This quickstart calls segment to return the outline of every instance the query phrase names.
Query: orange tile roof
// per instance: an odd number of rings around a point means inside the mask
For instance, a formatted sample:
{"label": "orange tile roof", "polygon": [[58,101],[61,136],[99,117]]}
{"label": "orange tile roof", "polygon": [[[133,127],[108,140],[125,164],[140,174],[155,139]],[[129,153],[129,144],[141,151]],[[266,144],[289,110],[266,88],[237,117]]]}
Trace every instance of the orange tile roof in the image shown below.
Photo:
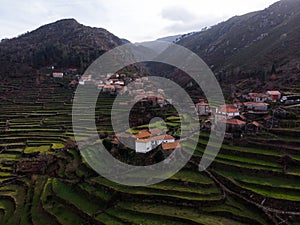
{"label": "orange tile roof", "polygon": [[157,136],[154,136],[149,138],[149,140],[155,141],[158,140],[171,140],[175,139],[173,136],[169,135],[161,135]]}
{"label": "orange tile roof", "polygon": [[147,138],[151,136],[151,133],[147,130],[140,130],[142,131],[138,131],[140,132],[134,136],[139,139],[143,138]]}
{"label": "orange tile roof", "polygon": [[176,149],[181,147],[180,143],[177,141],[176,142],[166,143],[162,143],[162,149],[165,150],[169,150]]}
{"label": "orange tile roof", "polygon": [[218,112],[232,113],[239,112],[239,111],[235,106],[227,104],[228,105],[223,105],[218,108],[217,111]]}
{"label": "orange tile roof", "polygon": [[218,112],[230,113],[234,113],[239,112],[239,110],[234,108],[222,108],[224,109],[219,109]]}
{"label": "orange tile roof", "polygon": [[143,143],[151,142],[151,139],[147,138],[143,139],[140,139],[136,140],[136,142]]}
{"label": "orange tile roof", "polygon": [[141,142],[143,143],[148,142],[162,140],[160,141],[165,140],[175,140],[175,138],[173,136],[169,135],[158,135],[160,136],[156,136],[140,139],[136,140],[137,142]]}

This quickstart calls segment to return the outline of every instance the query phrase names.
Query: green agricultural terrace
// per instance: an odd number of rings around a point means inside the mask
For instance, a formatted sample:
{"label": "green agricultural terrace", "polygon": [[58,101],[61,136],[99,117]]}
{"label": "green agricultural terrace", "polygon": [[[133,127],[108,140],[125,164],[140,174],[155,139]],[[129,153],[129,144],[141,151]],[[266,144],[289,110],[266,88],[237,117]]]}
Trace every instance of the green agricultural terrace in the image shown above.
{"label": "green agricultural terrace", "polygon": [[[300,224],[300,156],[299,141],[296,127],[292,132],[276,129],[270,131],[272,135],[246,137],[240,142],[225,141],[213,164],[204,172],[198,172],[198,166],[208,141],[209,133],[201,132],[199,138],[191,138],[183,144],[185,149],[189,149],[192,143],[196,143],[197,147],[192,158],[185,167],[169,179],[157,184],[144,187],[129,187],[112,182],[100,176],[90,168],[74,144],[72,121],[72,101],[75,89],[68,86],[70,79],[66,78],[60,79],[45,77],[39,81],[27,77],[1,81],[0,86],[0,133],[0,225],[74,225],[103,224],[116,225],[120,224],[167,225],[199,224],[206,225],[239,225]],[[105,133],[109,139],[113,132],[110,120],[110,112],[114,97],[103,94],[99,99],[96,109],[97,126],[99,133]],[[177,128],[181,120],[171,111],[166,114],[166,126]],[[145,127],[131,128],[134,133]],[[85,140],[84,134],[80,139]]]}

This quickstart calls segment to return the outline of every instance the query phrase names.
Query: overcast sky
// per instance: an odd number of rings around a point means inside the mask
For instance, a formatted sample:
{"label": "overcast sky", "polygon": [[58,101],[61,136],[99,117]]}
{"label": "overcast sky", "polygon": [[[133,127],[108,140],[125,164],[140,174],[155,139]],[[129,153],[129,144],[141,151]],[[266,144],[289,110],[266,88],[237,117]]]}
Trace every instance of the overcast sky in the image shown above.
{"label": "overcast sky", "polygon": [[240,15],[265,8],[278,0],[154,0],[150,1],[134,0],[27,0],[23,1],[17,0],[0,0],[1,4],[0,11],[0,39],[8,37],[14,37],[18,35],[35,29],[42,25],[64,18],[74,18],[79,22],[85,25],[104,28],[121,38],[125,38],[133,42],[154,40],[158,38],[171,35],[187,33],[193,31],[197,31],[206,26],[210,26],[236,15]]}

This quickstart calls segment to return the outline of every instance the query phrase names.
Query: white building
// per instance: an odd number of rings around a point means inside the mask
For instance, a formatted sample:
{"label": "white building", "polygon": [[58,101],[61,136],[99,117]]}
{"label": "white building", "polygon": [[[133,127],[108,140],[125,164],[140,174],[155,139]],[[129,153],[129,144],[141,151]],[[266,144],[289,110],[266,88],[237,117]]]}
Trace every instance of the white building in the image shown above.
{"label": "white building", "polygon": [[262,102],[245,102],[244,104],[247,110],[249,110],[261,112],[267,112],[269,104]]}
{"label": "white building", "polygon": [[163,143],[170,143],[175,142],[175,138],[173,136],[169,135],[165,135],[151,136],[150,132],[146,131],[142,131],[137,135],[136,136],[135,149],[137,153],[146,153],[150,151],[158,146]]}
{"label": "white building", "polygon": [[53,72],[53,74],[52,74],[54,78],[63,78],[64,74],[63,72]]}
{"label": "white building", "polygon": [[258,102],[266,102],[269,98],[270,97],[266,94],[260,93],[249,93],[247,98],[249,101]]}
{"label": "white building", "polygon": [[226,120],[231,119],[236,116],[239,116],[240,114],[239,110],[233,105],[226,104],[221,106],[216,109],[215,118],[216,121],[222,120]]}
{"label": "white building", "polygon": [[92,75],[88,75],[84,74],[86,75],[82,75],[79,81],[80,86],[81,85],[85,85],[87,83],[85,82],[90,82],[92,78]]}

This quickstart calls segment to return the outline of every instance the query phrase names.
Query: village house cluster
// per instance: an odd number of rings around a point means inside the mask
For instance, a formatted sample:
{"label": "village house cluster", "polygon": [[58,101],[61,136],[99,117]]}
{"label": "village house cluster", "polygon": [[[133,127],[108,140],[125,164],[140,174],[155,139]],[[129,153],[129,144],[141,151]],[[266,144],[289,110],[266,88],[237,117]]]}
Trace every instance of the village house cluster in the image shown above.
{"label": "village house cluster", "polygon": [[133,79],[129,78],[128,78],[126,74],[109,74],[111,73],[104,75],[98,75],[95,79],[92,75],[86,74],[82,75],[80,79],[79,80],[79,85],[92,85],[98,88],[99,89],[101,93],[105,93],[113,95],[116,94],[123,94],[127,92],[127,87],[126,85]]}
{"label": "village house cluster", "polygon": [[131,85],[132,88],[129,88],[129,95],[134,96],[133,103],[140,101],[142,105],[150,104],[154,105],[158,105],[161,107],[169,105],[173,104],[172,103],[172,99],[168,98],[164,98],[165,94],[164,90],[154,88],[151,82],[149,82],[148,77],[143,77],[136,79]]}
{"label": "village house cluster", "polygon": [[[200,118],[207,118],[204,123],[203,127],[211,129],[213,125],[224,124],[226,125],[226,137],[232,137],[235,132],[239,137],[244,133],[250,134],[255,133],[265,128],[270,128],[276,126],[276,119],[274,119],[274,114],[279,114],[282,110],[279,105],[286,103],[290,96],[283,95],[279,90],[273,90],[262,93],[258,93],[238,94],[234,99],[232,104],[228,104],[222,105],[217,108],[213,110],[210,108],[209,104],[202,99],[195,105],[197,113]],[[294,95],[292,95],[295,100],[288,103],[293,103],[295,104],[300,102],[300,95],[297,99]],[[271,110],[270,106],[274,106],[275,103],[276,107]]]}
{"label": "village house cluster", "polygon": [[[110,74],[105,75],[100,75],[95,78],[91,75],[82,75],[79,81],[79,85],[91,85],[95,86],[99,89],[101,93],[104,93],[112,95],[122,95],[127,94],[133,97],[131,104],[132,103],[140,102],[143,105],[150,104],[154,105],[158,105],[161,107],[172,104],[172,99],[168,98],[164,98],[164,90],[154,88],[152,83],[149,81],[148,77],[142,77],[134,79],[130,78],[125,74]],[[131,102],[127,102],[124,100],[123,102],[119,102],[120,105],[127,105]]]}
{"label": "village house cluster", "polygon": [[[195,106],[196,112],[201,119],[205,118],[202,128],[211,129],[215,127],[219,124],[225,124],[227,137],[231,137],[235,134],[240,137],[243,133],[254,134],[266,128],[271,128],[276,126],[276,119],[274,119],[274,113],[282,113],[279,104],[295,104],[300,102],[300,96],[296,95],[285,95],[277,90],[270,90],[263,93],[252,92],[245,94],[235,94],[232,104],[226,104],[212,110],[205,99],[201,99]],[[69,85],[91,85],[97,87],[101,93],[113,95],[125,94],[132,97],[132,102],[121,101],[118,105],[127,105],[131,103],[139,102],[142,106],[157,105],[161,107],[172,105],[172,98],[165,98],[164,90],[154,88],[148,77],[137,77],[133,79],[124,74],[109,73],[105,75],[97,75],[97,77],[87,74],[82,75],[77,81],[72,81]],[[144,130],[133,136],[129,135],[131,140],[133,138],[136,153],[146,153],[152,150],[154,146],[161,145],[163,150],[173,150],[181,146],[171,135],[160,135]],[[53,72],[53,77],[58,78],[62,78],[64,74],[60,72]],[[116,139],[112,142],[119,144]],[[276,105],[277,109],[272,106]]]}

